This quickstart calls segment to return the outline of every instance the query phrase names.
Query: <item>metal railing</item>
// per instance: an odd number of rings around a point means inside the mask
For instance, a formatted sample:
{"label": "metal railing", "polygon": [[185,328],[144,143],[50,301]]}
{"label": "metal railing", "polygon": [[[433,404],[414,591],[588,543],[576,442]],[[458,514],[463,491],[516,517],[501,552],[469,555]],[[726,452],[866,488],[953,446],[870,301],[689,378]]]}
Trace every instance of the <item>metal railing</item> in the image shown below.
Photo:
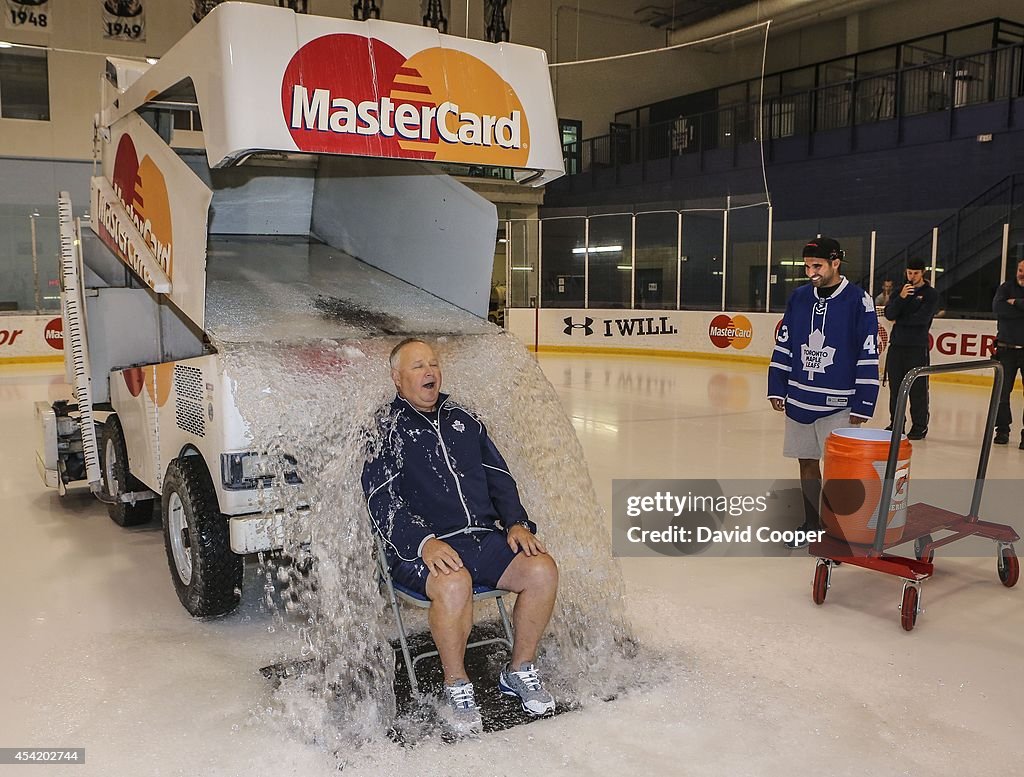
{"label": "metal railing", "polygon": [[763,141],[768,144],[780,140],[931,113],[1024,97],[1024,44],[1018,43],[967,56],[940,58],[926,63],[869,75],[789,94],[772,95],[638,128],[630,128],[568,144],[565,148],[566,157],[580,155],[580,174],[662,159],[671,159]]}
{"label": "metal railing", "polygon": [[[997,285],[1005,279],[1006,265],[1011,258],[1019,259],[1024,257],[1009,257],[1009,235],[1019,235],[1024,228],[1024,174],[1014,174],[1004,178],[876,267],[874,275],[875,286],[880,286],[880,279],[899,280],[909,259],[924,260],[929,273],[934,266],[935,287],[941,293],[947,294],[968,277],[992,264],[991,284]],[[950,307],[961,312],[973,312],[976,305],[958,306],[955,301]],[[859,280],[866,288],[871,280],[865,275]]]}

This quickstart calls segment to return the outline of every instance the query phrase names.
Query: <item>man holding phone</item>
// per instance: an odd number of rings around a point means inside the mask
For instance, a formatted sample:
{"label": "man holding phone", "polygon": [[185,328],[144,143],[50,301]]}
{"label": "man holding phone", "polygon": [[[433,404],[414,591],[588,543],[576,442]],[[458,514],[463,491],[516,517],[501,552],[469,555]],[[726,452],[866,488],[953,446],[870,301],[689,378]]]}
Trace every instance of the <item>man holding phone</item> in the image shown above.
{"label": "man holding phone", "polygon": [[[940,304],[938,292],[924,279],[925,263],[919,259],[909,259],[906,268],[906,282],[898,293],[893,295],[885,307],[885,318],[894,323],[886,363],[890,397],[890,423],[888,429],[892,429],[900,387],[904,378],[912,368],[929,365],[929,330]],[[929,410],[928,377],[923,377],[914,382],[910,394],[911,429],[907,436],[911,440],[924,440],[928,432]]]}

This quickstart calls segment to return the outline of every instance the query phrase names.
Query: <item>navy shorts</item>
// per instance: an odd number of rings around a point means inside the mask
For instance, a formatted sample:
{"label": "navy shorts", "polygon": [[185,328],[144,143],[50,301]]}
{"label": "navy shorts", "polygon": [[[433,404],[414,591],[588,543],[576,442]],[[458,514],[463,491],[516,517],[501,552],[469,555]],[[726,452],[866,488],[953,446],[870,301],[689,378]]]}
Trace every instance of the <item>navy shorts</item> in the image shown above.
{"label": "navy shorts", "polygon": [[[487,531],[455,535],[444,539],[459,555],[466,570],[470,573],[474,586],[484,586],[495,589],[499,580],[517,554],[508,546],[506,533],[498,531]],[[392,578],[395,583],[426,596],[426,585],[430,572],[421,558],[411,562],[399,561],[391,569]]]}

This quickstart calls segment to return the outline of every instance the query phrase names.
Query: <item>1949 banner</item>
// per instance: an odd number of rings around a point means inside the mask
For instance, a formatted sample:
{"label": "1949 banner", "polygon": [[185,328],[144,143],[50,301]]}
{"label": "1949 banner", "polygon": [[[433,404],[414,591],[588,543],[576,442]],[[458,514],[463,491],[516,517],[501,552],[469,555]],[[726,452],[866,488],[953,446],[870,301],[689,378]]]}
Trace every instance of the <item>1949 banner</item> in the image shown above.
{"label": "1949 banner", "polygon": [[145,15],[144,0],[99,0],[102,10],[102,16],[103,38],[108,39],[113,39],[137,42],[144,42],[146,38]]}

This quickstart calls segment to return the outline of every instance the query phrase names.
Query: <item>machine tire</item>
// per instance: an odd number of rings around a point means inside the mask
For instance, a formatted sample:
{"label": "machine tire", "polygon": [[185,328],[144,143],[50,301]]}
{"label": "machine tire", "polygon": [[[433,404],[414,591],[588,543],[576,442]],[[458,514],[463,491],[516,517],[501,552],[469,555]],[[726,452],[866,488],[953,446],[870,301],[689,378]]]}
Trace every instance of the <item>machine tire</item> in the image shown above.
{"label": "machine tire", "polygon": [[901,607],[901,624],[903,629],[908,632],[914,629],[918,612],[918,602],[919,596],[918,589],[912,585],[907,585],[904,589]]}
{"label": "machine tire", "polygon": [[1019,560],[1012,546],[1001,548],[997,571],[999,578],[1003,585],[1009,588],[1014,587],[1018,581],[1020,572]]}
{"label": "machine tire", "polygon": [[235,609],[240,602],[243,573],[243,558],[231,550],[227,517],[220,513],[214,487],[204,461],[200,456],[186,456],[175,459],[169,464],[164,480],[161,512],[166,553],[175,590],[183,606],[193,617],[206,617],[223,615]]}
{"label": "machine tire", "polygon": [[[147,487],[131,474],[128,465],[127,449],[123,429],[116,415],[111,415],[103,425],[100,434],[100,444],[101,472],[104,494],[116,500],[121,494],[147,490]],[[152,499],[137,500],[134,504],[125,502],[107,503],[109,517],[119,526],[126,527],[141,525],[149,522],[153,519],[154,504]]]}
{"label": "machine tire", "polygon": [[826,598],[828,587],[828,564],[819,562],[816,566],[812,586],[812,597],[815,604],[819,605],[823,604]]}

